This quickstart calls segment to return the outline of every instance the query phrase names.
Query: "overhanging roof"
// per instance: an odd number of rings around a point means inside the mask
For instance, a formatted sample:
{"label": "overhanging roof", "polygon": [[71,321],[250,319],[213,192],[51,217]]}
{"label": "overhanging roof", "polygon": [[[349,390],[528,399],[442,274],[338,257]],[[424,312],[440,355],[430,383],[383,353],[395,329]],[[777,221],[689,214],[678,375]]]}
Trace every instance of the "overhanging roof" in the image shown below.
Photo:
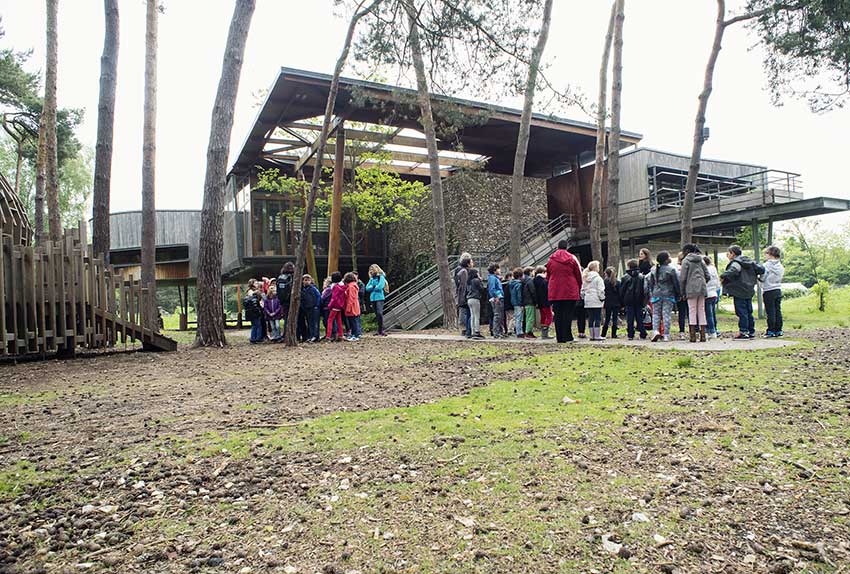
{"label": "overhanging roof", "polygon": [[[277,126],[323,115],[331,79],[330,75],[283,67],[279,72],[231,170],[236,173],[246,172],[255,165],[263,165],[263,148]],[[466,153],[490,156],[487,171],[508,174],[512,172],[521,111],[507,107],[432,94],[435,120],[449,122],[447,115],[460,111],[474,118],[456,134]],[[334,112],[354,121],[422,130],[418,122],[419,110],[415,102],[416,90],[356,79],[342,78]],[[526,166],[527,175],[547,177],[564,168],[575,155],[595,149],[596,125],[589,123],[536,113],[533,114]],[[638,143],[643,136],[633,132],[621,131],[622,148]],[[439,142],[440,149],[452,149],[452,143],[446,139]]]}

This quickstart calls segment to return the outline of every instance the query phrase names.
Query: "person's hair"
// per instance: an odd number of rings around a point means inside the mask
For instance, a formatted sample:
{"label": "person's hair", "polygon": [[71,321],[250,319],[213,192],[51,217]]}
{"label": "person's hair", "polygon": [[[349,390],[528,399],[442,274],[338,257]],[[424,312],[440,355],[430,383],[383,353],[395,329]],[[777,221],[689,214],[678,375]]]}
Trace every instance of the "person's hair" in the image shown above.
{"label": "person's hair", "polygon": [[334,271],[331,275],[331,282],[334,283],[339,283],[342,279],[342,275],[343,274],[338,271]]}
{"label": "person's hair", "polygon": [[629,259],[626,264],[628,269],[637,269],[639,266],[638,260],[636,259]]}
{"label": "person's hair", "polygon": [[604,271],[604,273],[605,279],[612,283],[616,283],[616,272],[614,268],[612,267],[607,267]]}
{"label": "person's hair", "polygon": [[567,239],[561,239],[558,243],[558,249],[568,250],[570,247],[570,241]]}
{"label": "person's hair", "polygon": [[547,271],[545,266],[540,265],[536,267],[534,271],[535,275],[539,275],[545,273]]}
{"label": "person's hair", "polygon": [[523,275],[523,269],[519,267],[517,267],[513,269],[512,274],[515,279],[520,279]]}
{"label": "person's hair", "polygon": [[471,282],[472,279],[479,278],[479,272],[477,268],[472,268],[468,269],[467,282]]}
{"label": "person's hair", "polygon": [[599,261],[594,260],[589,262],[582,275],[585,280],[590,272],[594,271],[598,273],[600,266]]}
{"label": "person's hair", "polygon": [[294,273],[295,269],[295,266],[293,262],[290,261],[285,263],[284,264],[281,269],[280,273],[282,274],[287,273]]}
{"label": "person's hair", "polygon": [[352,271],[353,275],[357,278],[359,278],[359,273],[356,269]]}
{"label": "person's hair", "polygon": [[247,287],[250,289],[255,288],[257,281],[255,278],[250,278],[247,283]]}
{"label": "person's hair", "polygon": [[272,292],[276,293],[276,285],[270,285],[268,289],[268,293],[271,294]]}
{"label": "person's hair", "polygon": [[781,258],[781,250],[778,246],[772,245],[767,247],[766,247],[764,251],[769,255],[776,258]]}
{"label": "person's hair", "polygon": [[701,254],[701,252],[697,245],[690,243],[683,245],[682,252],[685,256],[692,253]]}
{"label": "person's hair", "polygon": [[355,282],[356,278],[353,272],[347,272],[344,276],[343,282],[348,283]]}
{"label": "person's hair", "polygon": [[464,267],[469,267],[471,263],[472,259],[471,255],[469,253],[465,252],[460,255],[459,260],[459,266]]}
{"label": "person's hair", "polygon": [[661,251],[656,255],[656,260],[659,266],[670,262],[671,258],[669,252],[665,251]]}
{"label": "person's hair", "polygon": [[733,253],[734,255],[738,256],[742,255],[742,247],[736,244],[734,244],[729,246],[728,251],[729,252]]}
{"label": "person's hair", "polygon": [[647,248],[641,248],[639,251],[639,256],[641,255],[645,256],[646,259],[651,260],[651,253],[649,249]]}
{"label": "person's hair", "polygon": [[323,282],[323,289],[327,288],[329,286],[332,284],[332,278],[330,277],[326,277]]}
{"label": "person's hair", "polygon": [[310,280],[310,282],[313,282],[313,279],[311,275],[309,274],[304,274],[302,277],[302,281],[306,279]]}
{"label": "person's hair", "polygon": [[373,277],[375,276],[384,274],[383,269],[382,271],[381,267],[376,264],[372,264],[369,268],[369,275]]}
{"label": "person's hair", "polygon": [[704,263],[708,266],[712,265],[712,258],[706,255],[702,257],[704,258],[703,259]]}
{"label": "person's hair", "polygon": [[528,266],[524,268],[523,269],[524,274],[530,274],[534,272],[534,267],[530,266]]}
{"label": "person's hair", "polygon": [[496,274],[496,272],[500,269],[500,265],[497,263],[491,263],[489,267],[488,268],[488,273],[491,274]]}

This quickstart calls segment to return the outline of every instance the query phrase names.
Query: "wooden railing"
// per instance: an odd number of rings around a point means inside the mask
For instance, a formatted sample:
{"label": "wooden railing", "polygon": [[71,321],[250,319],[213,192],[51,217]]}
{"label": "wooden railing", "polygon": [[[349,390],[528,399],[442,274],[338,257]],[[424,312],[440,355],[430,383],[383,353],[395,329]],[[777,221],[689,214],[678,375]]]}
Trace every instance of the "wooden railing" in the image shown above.
{"label": "wooden railing", "polygon": [[139,342],[148,348],[156,350],[175,350],[176,342],[158,333],[158,325],[146,325],[143,311],[148,301],[149,290],[131,275],[126,279],[110,265],[105,264],[101,257],[92,257],[87,251],[85,236],[79,229],[66,230],[60,242],[45,241],[39,246],[16,244],[10,236],[3,236],[0,261],[0,356],[46,355],[51,352],[74,356],[78,348],[102,349]]}

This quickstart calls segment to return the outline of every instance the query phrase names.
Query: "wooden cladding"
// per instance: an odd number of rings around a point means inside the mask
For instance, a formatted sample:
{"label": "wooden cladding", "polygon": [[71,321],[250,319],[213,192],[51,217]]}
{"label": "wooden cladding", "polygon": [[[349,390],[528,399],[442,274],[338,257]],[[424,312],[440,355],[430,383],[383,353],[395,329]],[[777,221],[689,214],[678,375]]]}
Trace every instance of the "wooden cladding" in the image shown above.
{"label": "wooden cladding", "polygon": [[10,236],[3,236],[0,259],[0,356],[45,355],[49,353],[76,354],[78,348],[103,349],[140,342],[155,350],[176,350],[176,342],[158,333],[158,325],[144,325],[142,311],[147,300],[149,290],[130,274],[126,279],[110,265],[105,265],[101,257],[93,257],[89,254],[78,230],[66,230],[62,241],[45,243],[38,247],[16,244]]}

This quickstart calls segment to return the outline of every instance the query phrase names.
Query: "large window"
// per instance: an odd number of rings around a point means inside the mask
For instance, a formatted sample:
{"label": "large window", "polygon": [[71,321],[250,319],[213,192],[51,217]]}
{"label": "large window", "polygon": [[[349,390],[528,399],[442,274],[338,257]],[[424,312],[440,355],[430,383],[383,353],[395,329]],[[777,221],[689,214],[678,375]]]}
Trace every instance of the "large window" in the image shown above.
{"label": "large window", "polygon": [[[687,179],[687,171],[659,166],[649,166],[648,171],[648,177],[650,204],[651,211],[656,211],[668,208],[677,208],[683,206]],[[757,187],[756,179],[761,178],[762,174],[740,177],[729,177],[700,173],[698,177],[695,199],[695,203],[721,199],[749,192]]]}
{"label": "large window", "polygon": [[[253,252],[255,256],[295,256],[301,233],[301,217],[293,217],[301,207],[290,197],[253,191],[252,198],[252,230]],[[328,220],[323,217],[314,217],[311,225],[313,245],[316,255],[325,255],[327,251]]]}

